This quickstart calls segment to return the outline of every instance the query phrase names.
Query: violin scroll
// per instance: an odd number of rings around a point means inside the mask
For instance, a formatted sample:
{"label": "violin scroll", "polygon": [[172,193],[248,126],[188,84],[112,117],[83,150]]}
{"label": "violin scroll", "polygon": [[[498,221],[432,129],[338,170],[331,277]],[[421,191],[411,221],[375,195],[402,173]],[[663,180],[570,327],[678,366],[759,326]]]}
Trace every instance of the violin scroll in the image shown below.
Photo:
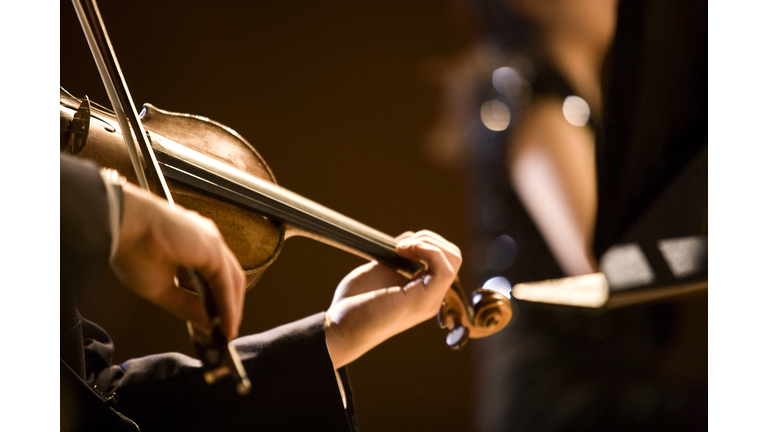
{"label": "violin scroll", "polygon": [[447,345],[456,350],[460,349],[467,343],[470,338],[481,338],[489,336],[504,328],[512,318],[512,309],[510,299],[498,292],[488,289],[478,288],[472,292],[471,302],[467,299],[457,279],[446,294],[441,308],[436,317],[441,328],[447,328],[449,332],[446,338]]}

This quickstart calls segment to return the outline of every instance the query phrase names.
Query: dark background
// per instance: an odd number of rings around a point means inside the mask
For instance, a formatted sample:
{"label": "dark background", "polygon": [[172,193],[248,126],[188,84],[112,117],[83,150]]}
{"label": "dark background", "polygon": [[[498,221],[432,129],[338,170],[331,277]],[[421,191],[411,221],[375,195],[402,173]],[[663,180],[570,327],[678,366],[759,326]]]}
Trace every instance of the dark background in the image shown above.
{"label": "dark background", "polygon": [[[137,109],[147,102],[166,110],[202,115],[231,127],[254,145],[270,165],[280,185],[392,236],[407,230],[431,229],[466,250],[469,212],[464,209],[464,183],[460,174],[447,171],[426,159],[423,141],[439,115],[439,89],[434,84],[433,59],[459,52],[468,42],[451,3],[442,1],[332,2],[191,2],[190,1],[100,2],[101,12]],[[470,430],[471,426],[471,343],[463,351],[453,352],[444,343],[445,332],[432,319],[382,344],[349,366],[362,431],[415,430]],[[257,332],[327,309],[338,281],[363,260],[310,240],[290,238],[277,261],[268,269],[259,284],[247,295],[241,335]],[[115,360],[174,350],[192,355],[184,324],[119,287],[90,294],[81,314],[104,325],[116,343]],[[60,85],[79,98],[88,95],[94,101],[109,107],[109,102],[70,1],[60,2]]]}

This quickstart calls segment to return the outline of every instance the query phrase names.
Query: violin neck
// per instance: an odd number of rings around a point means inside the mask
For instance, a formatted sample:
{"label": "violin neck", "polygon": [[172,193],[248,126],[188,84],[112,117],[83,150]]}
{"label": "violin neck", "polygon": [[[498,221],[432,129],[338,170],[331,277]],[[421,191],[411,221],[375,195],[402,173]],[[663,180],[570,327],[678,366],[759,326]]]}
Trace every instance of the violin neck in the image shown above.
{"label": "violin neck", "polygon": [[396,253],[396,242],[394,238],[316,203],[277,185],[246,173],[158,135],[152,135],[152,145],[164,176],[173,180],[277,221],[298,230],[298,234],[313,238],[349,251],[368,259],[375,259],[410,276],[424,266],[401,257]]}

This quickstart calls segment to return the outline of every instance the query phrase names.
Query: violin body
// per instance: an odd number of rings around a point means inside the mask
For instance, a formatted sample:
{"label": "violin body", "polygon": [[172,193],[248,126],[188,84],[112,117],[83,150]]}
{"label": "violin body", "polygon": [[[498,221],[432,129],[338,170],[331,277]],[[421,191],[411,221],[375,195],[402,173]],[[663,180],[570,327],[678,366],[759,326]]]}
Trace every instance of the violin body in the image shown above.
{"label": "violin body", "polygon": [[[397,256],[393,238],[332,211],[277,186],[274,175],[258,151],[235,131],[205,117],[167,112],[146,103],[141,115],[141,120],[161,165],[174,201],[213,220],[246,273],[248,290],[253,287],[266,269],[278,256],[286,238],[296,235],[312,238],[369,259],[378,261],[410,276],[424,266]],[[78,108],[82,102],[62,89],[60,105],[61,130],[71,135],[69,143],[79,134],[80,143],[66,146],[63,150],[91,160],[104,167],[115,169],[132,182],[138,182],[114,114],[107,109],[93,108],[83,121],[85,132],[79,132],[75,126]],[[467,295],[456,280],[447,294],[437,318],[441,327],[449,329],[447,344],[455,349],[461,348],[469,338],[485,337],[503,328],[511,319],[512,311],[509,299],[495,291],[478,289]],[[181,286],[193,291],[184,271],[178,275]]]}
{"label": "violin body", "polygon": [[[254,286],[268,266],[277,258],[285,238],[285,230],[283,226],[237,206],[209,196],[177,182],[168,181],[174,201],[189,210],[193,210],[215,222],[229,247],[238,259],[246,274],[248,290]],[[247,173],[271,182],[275,182],[274,175],[253,146],[229,128],[203,117],[167,112],[147,104],[142,114],[142,123],[150,135],[161,135],[183,144],[191,149],[223,161]],[[131,182],[137,184],[137,179],[116,120],[110,111],[92,108],[90,126],[86,144],[76,152],[77,156],[94,161],[100,166],[117,170]],[[77,107],[81,102],[61,89],[61,106]],[[193,291],[183,271],[178,274],[182,286]],[[66,120],[68,114],[62,110],[62,123]]]}

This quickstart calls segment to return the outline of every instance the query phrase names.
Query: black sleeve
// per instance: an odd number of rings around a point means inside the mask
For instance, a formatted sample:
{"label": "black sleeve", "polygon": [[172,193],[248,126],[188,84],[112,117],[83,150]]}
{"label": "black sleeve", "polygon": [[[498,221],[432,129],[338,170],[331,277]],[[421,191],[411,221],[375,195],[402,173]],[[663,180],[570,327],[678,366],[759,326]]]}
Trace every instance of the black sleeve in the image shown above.
{"label": "black sleeve", "polygon": [[100,283],[102,277],[108,266],[112,236],[110,229],[106,189],[97,165],[89,161],[82,160],[62,153],[60,157],[60,285],[61,302],[60,327],[62,332],[73,327],[76,323],[74,299],[75,291],[81,288],[95,286]]}
{"label": "black sleeve", "polygon": [[[136,422],[143,432],[176,430],[193,431],[354,431],[354,411],[351,393],[347,392],[348,409],[344,407],[332,363],[327,350],[323,325],[324,313],[319,313],[298,321],[261,333],[238,338],[234,343],[253,386],[251,393],[243,397],[237,394],[232,382],[224,380],[211,386],[204,381],[199,361],[177,353],[160,354],[127,361],[120,368],[121,377],[116,377],[115,367],[104,372],[118,385],[113,389],[119,400],[115,408]],[[347,389],[346,372],[342,368],[341,375]]]}

